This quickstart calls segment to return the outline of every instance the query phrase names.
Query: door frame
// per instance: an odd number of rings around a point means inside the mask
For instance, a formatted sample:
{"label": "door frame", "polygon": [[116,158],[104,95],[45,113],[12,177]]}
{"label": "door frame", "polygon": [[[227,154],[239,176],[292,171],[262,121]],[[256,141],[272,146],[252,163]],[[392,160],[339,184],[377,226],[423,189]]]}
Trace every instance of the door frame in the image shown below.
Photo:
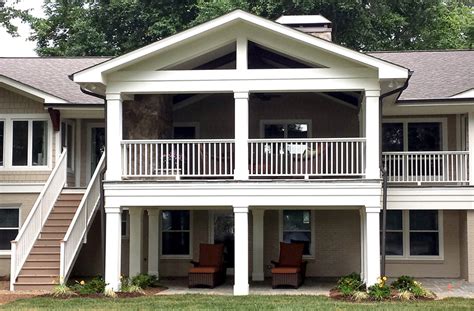
{"label": "door frame", "polygon": [[91,151],[92,135],[92,129],[95,128],[99,128],[101,127],[105,129],[105,123],[103,122],[90,122],[92,123],[87,123],[87,132],[86,155],[86,184],[88,184],[92,176],[91,167],[90,168],[91,159],[91,155],[92,149]]}

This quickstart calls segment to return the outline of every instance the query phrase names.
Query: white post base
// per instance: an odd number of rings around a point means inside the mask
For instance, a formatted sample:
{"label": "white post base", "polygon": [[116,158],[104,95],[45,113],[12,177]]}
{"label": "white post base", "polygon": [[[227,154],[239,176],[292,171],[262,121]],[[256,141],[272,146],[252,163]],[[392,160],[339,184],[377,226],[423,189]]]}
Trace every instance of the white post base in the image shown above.
{"label": "white post base", "polygon": [[107,284],[107,289],[115,291],[119,291],[121,286],[121,241],[121,207],[109,207],[105,206],[106,220],[106,243],[105,266],[105,281]]}
{"label": "white post base", "polygon": [[148,211],[148,272],[149,275],[155,275],[159,280],[159,249],[160,215],[160,210],[156,208],[149,208]]}
{"label": "white post base", "polygon": [[234,255],[234,295],[247,295],[249,294],[248,251],[248,206],[234,206],[234,228],[235,226],[234,241],[235,246]]}
{"label": "white post base", "polygon": [[365,282],[368,287],[377,283],[377,280],[380,276],[380,268],[381,263],[380,258],[380,206],[376,206],[374,207],[366,207],[365,210],[365,250],[366,254],[365,257],[366,261]]}
{"label": "white post base", "polygon": [[142,249],[143,213],[143,209],[139,207],[132,207],[129,209],[130,225],[130,236],[129,259],[129,276],[134,277],[142,272]]}

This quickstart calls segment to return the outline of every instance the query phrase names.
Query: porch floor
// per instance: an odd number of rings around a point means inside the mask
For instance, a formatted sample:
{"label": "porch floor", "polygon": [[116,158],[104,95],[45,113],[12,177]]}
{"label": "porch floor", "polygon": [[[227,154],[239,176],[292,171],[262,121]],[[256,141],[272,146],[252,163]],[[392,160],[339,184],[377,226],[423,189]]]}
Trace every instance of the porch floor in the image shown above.
{"label": "porch floor", "polygon": [[[267,278],[262,282],[250,282],[250,294],[257,295],[321,295],[328,296],[331,288],[335,287],[336,283],[336,279],[323,278],[306,278],[305,282],[299,289],[285,288],[271,289],[271,278]],[[417,278],[426,288],[432,290],[439,298],[454,297],[474,298],[474,283],[468,283],[461,279],[445,279],[423,278]],[[169,289],[159,292],[159,295],[192,294],[229,295],[233,295],[233,277],[228,277],[224,284],[213,289],[205,288],[188,288],[188,280],[185,276],[180,278],[162,278],[159,283]]]}

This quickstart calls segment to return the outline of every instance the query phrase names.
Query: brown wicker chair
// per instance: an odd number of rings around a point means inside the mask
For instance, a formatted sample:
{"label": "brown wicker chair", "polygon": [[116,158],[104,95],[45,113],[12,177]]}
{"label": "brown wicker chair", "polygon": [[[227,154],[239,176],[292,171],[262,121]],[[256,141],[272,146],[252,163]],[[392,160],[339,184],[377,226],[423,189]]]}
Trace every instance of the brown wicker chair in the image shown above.
{"label": "brown wicker chair", "polygon": [[272,261],[275,267],[272,270],[272,288],[275,288],[279,286],[290,286],[297,288],[303,284],[306,272],[306,268],[307,262],[302,260],[303,259],[304,245],[303,243],[288,243],[280,242],[280,253],[279,262]]}
{"label": "brown wicker chair", "polygon": [[226,271],[223,260],[224,244],[200,244],[200,258],[199,262],[191,261],[194,267],[190,269],[188,274],[189,280],[188,284],[189,288],[196,287],[200,287],[200,286],[213,288],[225,282]]}

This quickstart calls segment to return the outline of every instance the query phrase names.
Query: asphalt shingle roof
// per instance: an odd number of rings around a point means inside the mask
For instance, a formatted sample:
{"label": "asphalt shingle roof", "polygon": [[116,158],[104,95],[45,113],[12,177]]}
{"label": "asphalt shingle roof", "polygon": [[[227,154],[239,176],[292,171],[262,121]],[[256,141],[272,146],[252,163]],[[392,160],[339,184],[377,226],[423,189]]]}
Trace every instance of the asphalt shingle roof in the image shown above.
{"label": "asphalt shingle roof", "polygon": [[450,50],[445,51],[417,51],[395,52],[372,52],[367,54],[399,65],[410,69],[413,73],[408,88],[400,95],[400,100],[433,99],[445,99],[474,88],[474,50]]}
{"label": "asphalt shingle roof", "polygon": [[84,68],[89,67],[107,60],[109,58],[99,57],[32,57],[30,58],[0,58],[0,74],[12,79],[40,90],[47,93],[63,99],[71,103],[82,104],[96,104],[103,103],[103,101],[95,97],[87,95],[81,92],[79,85],[69,79],[69,75]]}

